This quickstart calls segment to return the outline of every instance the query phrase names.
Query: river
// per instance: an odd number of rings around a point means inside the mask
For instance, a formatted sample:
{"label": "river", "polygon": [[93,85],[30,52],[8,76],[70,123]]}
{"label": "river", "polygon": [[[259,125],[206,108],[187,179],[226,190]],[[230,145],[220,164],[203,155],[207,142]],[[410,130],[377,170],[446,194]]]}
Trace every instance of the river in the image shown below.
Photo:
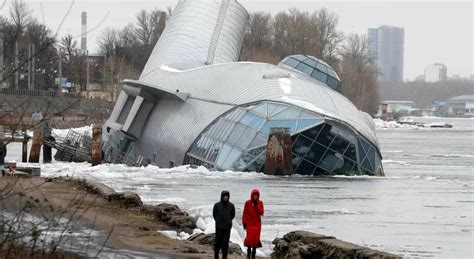
{"label": "river", "polygon": [[[221,190],[229,190],[238,212],[231,239],[236,242],[241,242],[244,235],[240,222],[243,204],[249,197],[252,188],[259,188],[265,207],[262,235],[263,242],[262,255],[271,253],[271,240],[293,230],[306,230],[334,236],[340,239],[409,257],[474,258],[474,229],[473,225],[474,201],[474,119],[413,118],[417,121],[453,123],[454,128],[398,128],[378,129],[377,133],[380,143],[386,177],[306,177],[301,176],[277,177],[254,173],[236,172],[211,172],[203,168],[190,168],[185,166],[172,169],[161,169],[151,166],[147,168],[129,168],[119,165],[103,165],[92,168],[87,164],[76,164],[56,163],[41,166],[43,176],[73,175],[99,181],[119,190],[129,190],[138,192],[145,203],[154,204],[164,202],[175,203],[200,219],[197,226],[209,233],[213,231],[211,212],[212,206],[219,198]],[[14,147],[9,159],[20,159]]]}

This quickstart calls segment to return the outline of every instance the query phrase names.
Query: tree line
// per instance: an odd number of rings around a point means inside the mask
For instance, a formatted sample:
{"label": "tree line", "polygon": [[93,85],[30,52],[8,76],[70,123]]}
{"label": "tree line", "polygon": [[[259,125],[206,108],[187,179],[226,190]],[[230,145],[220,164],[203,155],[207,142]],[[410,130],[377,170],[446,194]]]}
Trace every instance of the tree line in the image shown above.
{"label": "tree line", "polygon": [[[246,31],[239,60],[262,62],[277,64],[286,56],[294,54],[305,54],[314,56],[325,61],[335,69],[341,79],[343,86],[343,94],[351,100],[360,110],[375,114],[379,100],[378,86],[376,81],[377,71],[367,53],[367,41],[365,35],[353,34],[346,35],[338,29],[338,15],[324,8],[310,12],[293,8],[273,14],[267,12],[255,12],[250,14],[249,26]],[[31,59],[28,54],[30,44],[35,45],[35,82],[34,89],[46,90],[56,88],[55,79],[58,75],[59,58],[62,62],[62,76],[70,79],[72,84],[85,91],[87,54],[80,51],[77,38],[72,35],[66,35],[58,40],[56,33],[33,17],[30,7],[22,0],[11,1],[9,17],[0,17],[0,30],[4,35],[4,52],[3,85],[14,88],[16,83],[16,72],[20,73],[19,88],[28,88],[26,77],[31,66],[27,65]],[[102,57],[102,62],[96,63],[90,70],[90,81],[101,84],[105,88],[116,92],[120,87],[121,81],[127,78],[136,79],[142,71],[172,12],[171,8],[166,9],[142,10],[136,14],[135,20],[122,28],[104,28],[98,40],[99,52]],[[18,46],[18,66],[15,66],[15,50]]]}

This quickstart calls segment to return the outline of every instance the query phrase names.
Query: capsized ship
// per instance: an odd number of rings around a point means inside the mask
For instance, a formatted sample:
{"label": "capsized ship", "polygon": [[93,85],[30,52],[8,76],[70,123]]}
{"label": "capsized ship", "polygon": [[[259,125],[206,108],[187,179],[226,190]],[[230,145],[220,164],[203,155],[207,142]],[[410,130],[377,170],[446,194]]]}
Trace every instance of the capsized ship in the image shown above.
{"label": "capsized ship", "polygon": [[268,137],[271,128],[285,127],[290,130],[292,142],[292,157],[293,173],[308,175],[384,175],[373,121],[369,115],[360,111],[346,98],[341,94],[341,82],[337,74],[327,63],[312,56],[304,55],[295,55],[284,58],[278,65],[253,62],[237,62],[249,17],[244,7],[234,0],[180,0],[175,8],[139,79],[125,81],[111,116],[104,125],[104,154],[106,159],[113,162],[130,163],[138,156],[143,157],[143,162],[165,167],[171,167],[186,164],[201,165],[218,170],[263,171]]}

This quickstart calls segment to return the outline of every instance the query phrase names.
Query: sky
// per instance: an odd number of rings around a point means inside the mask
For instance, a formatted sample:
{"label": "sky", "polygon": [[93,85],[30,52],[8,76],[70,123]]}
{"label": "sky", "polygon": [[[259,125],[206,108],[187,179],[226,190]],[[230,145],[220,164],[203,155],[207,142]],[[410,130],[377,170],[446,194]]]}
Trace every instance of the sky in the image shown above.
{"label": "sky", "polygon": [[[311,11],[325,7],[339,16],[339,30],[346,34],[355,33],[366,33],[368,28],[378,27],[382,25],[389,25],[403,27],[405,32],[404,78],[408,80],[414,80],[416,76],[423,74],[426,65],[434,63],[445,63],[448,70],[448,76],[457,75],[468,77],[474,73],[474,22],[473,18],[474,8],[474,1],[427,1],[423,0],[413,1],[402,0],[394,1],[367,1],[347,0],[343,1],[291,0],[238,0],[249,12],[258,11],[267,11],[274,14],[292,7],[302,10]],[[88,48],[91,53],[97,52],[98,48],[97,40],[103,30],[108,27],[121,28],[131,22],[135,22],[135,14],[142,9],[148,10],[157,8],[165,10],[176,5],[177,0],[34,0],[25,0],[30,6],[35,17],[41,22],[58,32],[59,36],[70,34],[77,36],[78,42],[81,31],[81,11],[88,11]],[[6,0],[6,4],[0,10],[0,15],[7,16],[10,0]]]}

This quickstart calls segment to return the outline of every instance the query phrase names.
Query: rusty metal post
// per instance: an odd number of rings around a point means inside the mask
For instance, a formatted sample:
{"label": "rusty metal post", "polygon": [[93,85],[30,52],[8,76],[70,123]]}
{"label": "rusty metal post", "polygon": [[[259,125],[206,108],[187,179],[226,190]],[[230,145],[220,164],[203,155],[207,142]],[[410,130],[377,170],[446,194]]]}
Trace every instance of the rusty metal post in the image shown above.
{"label": "rusty metal post", "polygon": [[[43,145],[43,163],[51,163],[52,159],[52,149],[51,147],[44,144]],[[47,123],[46,122],[42,128],[42,140],[48,139],[51,138],[51,129]]]}
{"label": "rusty metal post", "polygon": [[40,154],[41,150],[41,141],[42,143],[41,136],[42,134],[41,129],[40,127],[36,127],[34,130],[33,134],[32,147],[31,145],[30,155],[28,161],[30,163],[39,163]]}
{"label": "rusty metal post", "polygon": [[102,160],[102,128],[100,127],[95,126],[93,129],[92,144],[92,151],[91,162],[92,166],[98,165],[101,164]]}
{"label": "rusty metal post", "polygon": [[292,175],[292,160],[291,143],[290,128],[271,128],[267,144],[266,158],[265,165],[264,173],[270,175]]}
{"label": "rusty metal post", "polygon": [[27,162],[28,145],[28,141],[29,139],[26,130],[23,130],[23,136],[24,136],[22,144],[22,162],[25,163]]}

